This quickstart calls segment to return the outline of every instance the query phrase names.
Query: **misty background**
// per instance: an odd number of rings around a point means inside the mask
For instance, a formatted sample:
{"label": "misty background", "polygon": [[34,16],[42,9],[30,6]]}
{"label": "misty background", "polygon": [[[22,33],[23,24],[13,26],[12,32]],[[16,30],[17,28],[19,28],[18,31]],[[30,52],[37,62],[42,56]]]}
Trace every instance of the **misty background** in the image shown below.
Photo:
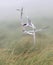
{"label": "misty background", "polygon": [[[40,17],[45,18],[43,17],[53,19],[53,0],[32,0],[34,1],[30,0],[0,0],[0,20],[8,20],[6,19],[10,20],[8,19],[13,20],[17,20],[17,16],[18,14],[16,10],[18,8],[23,7],[24,9],[25,14],[29,15],[32,19],[33,16],[33,18],[37,18],[37,17],[42,18]],[[34,17],[34,16],[35,16],[35,17]]]}
{"label": "misty background", "polygon": [[[28,15],[34,24],[38,27],[42,28],[44,26],[49,26],[49,30],[48,33],[53,34],[53,0],[0,0],[0,27],[1,31],[2,29],[6,32],[7,31],[3,28],[5,28],[9,31],[7,32],[11,32],[13,28],[14,32],[16,29],[17,34],[20,30],[19,29],[20,25],[19,27],[19,19],[20,17],[19,12],[16,11],[17,8],[19,8],[23,7],[24,9],[24,16],[27,16]],[[20,29],[21,29],[21,28],[20,27]],[[10,31],[10,29],[11,29],[11,30]]]}

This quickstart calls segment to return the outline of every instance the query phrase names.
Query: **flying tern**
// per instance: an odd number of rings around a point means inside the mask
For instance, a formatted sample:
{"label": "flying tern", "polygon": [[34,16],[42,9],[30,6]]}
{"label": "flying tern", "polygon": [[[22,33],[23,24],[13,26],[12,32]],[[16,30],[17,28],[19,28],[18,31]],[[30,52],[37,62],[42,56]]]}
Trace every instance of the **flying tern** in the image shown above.
{"label": "flying tern", "polygon": [[[35,44],[36,32],[43,31],[41,30],[48,28],[46,27],[41,29],[37,29],[36,27],[29,18],[27,15],[27,22],[26,23],[22,23],[23,13],[23,8],[19,9],[16,10],[20,11],[20,17],[23,29],[23,33],[25,34],[32,35],[33,36],[34,44]],[[26,27],[27,27],[31,27],[33,29],[28,31],[27,32]]]}

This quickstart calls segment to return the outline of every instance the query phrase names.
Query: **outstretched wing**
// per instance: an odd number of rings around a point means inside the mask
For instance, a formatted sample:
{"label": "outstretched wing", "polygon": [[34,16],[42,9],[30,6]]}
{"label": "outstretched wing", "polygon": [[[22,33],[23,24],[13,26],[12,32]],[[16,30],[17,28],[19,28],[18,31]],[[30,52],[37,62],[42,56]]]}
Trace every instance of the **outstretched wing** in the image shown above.
{"label": "outstretched wing", "polygon": [[36,29],[35,31],[31,30],[27,32],[33,33],[36,32],[34,33],[41,31],[43,31],[47,28],[44,28],[40,29]]}
{"label": "outstretched wing", "polygon": [[21,18],[22,20],[23,12],[23,8],[21,8]]}
{"label": "outstretched wing", "polygon": [[33,35],[34,34],[28,31],[23,31],[24,33],[29,35]]}
{"label": "outstretched wing", "polygon": [[20,19],[22,19],[23,13],[23,8],[19,9],[16,10],[19,11],[20,11]]}
{"label": "outstretched wing", "polygon": [[34,43],[35,45],[35,31],[32,32],[24,30],[23,32],[26,34],[34,36],[33,37]]}

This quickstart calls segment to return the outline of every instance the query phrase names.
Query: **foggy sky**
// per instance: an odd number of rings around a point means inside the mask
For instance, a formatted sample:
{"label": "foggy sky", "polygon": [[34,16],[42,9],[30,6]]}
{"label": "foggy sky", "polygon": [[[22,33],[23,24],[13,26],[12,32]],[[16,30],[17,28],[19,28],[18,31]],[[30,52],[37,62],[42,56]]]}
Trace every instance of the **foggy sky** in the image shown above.
{"label": "foggy sky", "polygon": [[5,20],[17,20],[18,12],[17,13],[16,9],[22,7],[23,6],[25,14],[26,15],[28,15],[33,17],[36,16],[34,17],[39,17],[43,16],[46,17],[44,16],[52,18],[53,16],[53,0],[0,0],[0,21]]}

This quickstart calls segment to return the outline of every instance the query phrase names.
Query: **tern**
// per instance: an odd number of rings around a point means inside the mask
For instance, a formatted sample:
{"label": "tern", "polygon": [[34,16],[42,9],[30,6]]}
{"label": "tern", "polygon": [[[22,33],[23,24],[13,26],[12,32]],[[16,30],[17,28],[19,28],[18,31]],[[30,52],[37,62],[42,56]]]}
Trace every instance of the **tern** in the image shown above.
{"label": "tern", "polygon": [[[28,16],[26,16],[27,20],[27,22],[26,23],[22,23],[23,15],[23,8],[19,9],[16,10],[20,11],[20,14],[21,24],[23,28],[23,30],[22,30],[24,34],[32,35],[33,37],[34,43],[35,45],[36,36],[36,32],[39,32],[47,28],[48,27],[45,27],[41,29],[37,29],[36,27],[32,22]],[[27,32],[26,27],[27,27],[31,27],[33,29],[28,31]]]}

